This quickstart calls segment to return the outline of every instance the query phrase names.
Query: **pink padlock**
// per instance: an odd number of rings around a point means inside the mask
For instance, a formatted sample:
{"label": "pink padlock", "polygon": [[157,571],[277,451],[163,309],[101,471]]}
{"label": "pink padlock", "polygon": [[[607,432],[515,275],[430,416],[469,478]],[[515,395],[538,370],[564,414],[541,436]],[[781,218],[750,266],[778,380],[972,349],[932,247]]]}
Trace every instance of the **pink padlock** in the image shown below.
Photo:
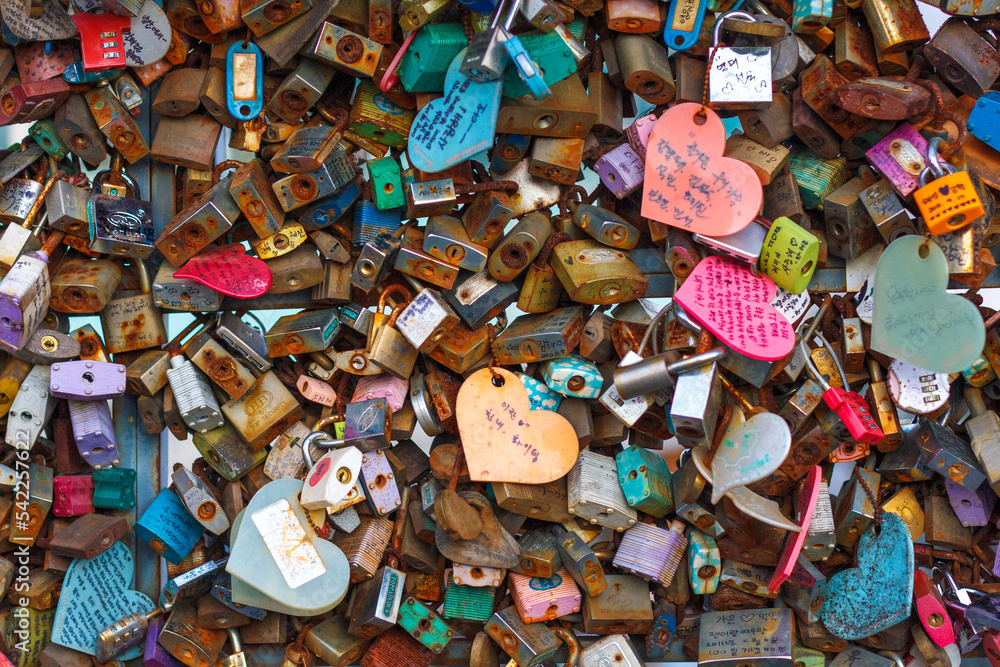
{"label": "pink padlock", "polygon": [[924,166],[927,153],[928,142],[911,124],[903,122],[868,151],[865,156],[871,162],[875,169],[887,179],[900,197],[907,198],[920,186],[919,177]]}
{"label": "pink padlock", "polygon": [[361,376],[356,385],[355,391],[351,403],[378,398],[386,398],[390,408],[394,412],[401,408],[408,392],[408,380],[385,374],[370,376]]}
{"label": "pink padlock", "polygon": [[304,375],[300,375],[296,384],[298,389],[304,398],[313,402],[328,406],[332,406],[336,403],[337,396],[336,392],[330,384],[318,379]]}
{"label": "pink padlock", "polygon": [[75,475],[73,476],[55,476],[53,482],[53,502],[52,511],[55,516],[64,517],[78,516],[94,512],[93,498],[94,488],[93,478],[89,475]]}
{"label": "pink padlock", "polygon": [[580,591],[566,569],[561,567],[552,577],[532,577],[512,572],[509,576],[509,586],[515,605],[522,620],[526,623],[532,623],[553,620],[561,616],[579,611],[582,598]]}

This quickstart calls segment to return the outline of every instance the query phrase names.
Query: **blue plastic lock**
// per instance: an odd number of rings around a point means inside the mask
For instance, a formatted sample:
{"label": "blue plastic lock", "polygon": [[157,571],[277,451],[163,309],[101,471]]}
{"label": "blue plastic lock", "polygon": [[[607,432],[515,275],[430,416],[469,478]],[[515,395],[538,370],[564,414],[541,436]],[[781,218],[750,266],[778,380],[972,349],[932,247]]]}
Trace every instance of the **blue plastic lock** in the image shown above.
{"label": "blue plastic lock", "polygon": [[[263,107],[263,55],[258,45],[248,41],[237,41],[227,50],[226,67],[226,98],[228,111],[235,118],[241,120],[251,120],[259,116]],[[254,75],[251,84],[245,71],[254,67]],[[235,76],[238,70],[241,76]]]}
{"label": "blue plastic lock", "polygon": [[700,34],[702,24],[708,3],[707,0],[672,0],[668,13],[663,35],[665,44],[670,48],[676,51],[685,51],[694,46]]}

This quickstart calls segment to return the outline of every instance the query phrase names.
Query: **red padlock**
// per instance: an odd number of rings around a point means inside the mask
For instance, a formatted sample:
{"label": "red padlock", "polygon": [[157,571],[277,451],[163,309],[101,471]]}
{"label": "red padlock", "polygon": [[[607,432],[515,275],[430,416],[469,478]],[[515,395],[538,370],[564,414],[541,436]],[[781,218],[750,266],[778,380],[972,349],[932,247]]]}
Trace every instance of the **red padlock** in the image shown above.
{"label": "red padlock", "polygon": [[55,516],[62,517],[78,516],[94,512],[93,498],[94,488],[92,475],[75,475],[73,476],[56,476],[53,481],[53,502],[52,511]]}
{"label": "red padlock", "polygon": [[822,335],[816,334],[816,336],[830,352],[842,379],[843,388],[831,386],[816,368],[811,359],[810,351],[804,338],[801,342],[806,359],[806,370],[810,377],[822,386],[824,392],[822,397],[827,406],[835,412],[847,428],[851,436],[855,441],[872,445],[880,443],[884,438],[884,434],[871,415],[863,398],[855,392],[850,391],[846,375],[835,352]]}
{"label": "red padlock", "polygon": [[953,626],[943,599],[929,575],[917,568],[914,574],[913,598],[918,617],[931,640],[941,647],[945,647],[956,642]]}
{"label": "red padlock", "polygon": [[123,32],[130,30],[131,17],[117,15],[110,12],[98,15],[86,13],[78,13],[71,16],[80,34],[83,66],[85,72],[95,72],[113,69],[120,69],[126,67]]}

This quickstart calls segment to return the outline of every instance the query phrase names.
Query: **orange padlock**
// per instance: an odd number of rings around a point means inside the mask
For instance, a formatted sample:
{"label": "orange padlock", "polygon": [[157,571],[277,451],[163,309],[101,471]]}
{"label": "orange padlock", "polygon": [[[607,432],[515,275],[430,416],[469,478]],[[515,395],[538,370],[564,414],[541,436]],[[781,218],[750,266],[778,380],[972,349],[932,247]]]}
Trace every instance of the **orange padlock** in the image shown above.
{"label": "orange padlock", "polygon": [[[914,192],[914,199],[930,234],[935,236],[954,231],[971,223],[984,214],[984,207],[974,187],[968,172],[956,170],[953,166],[940,160],[938,150],[941,140],[938,136],[930,141],[928,146],[927,165],[922,171],[919,177],[921,187]],[[933,175],[935,179],[928,183],[928,178]]]}

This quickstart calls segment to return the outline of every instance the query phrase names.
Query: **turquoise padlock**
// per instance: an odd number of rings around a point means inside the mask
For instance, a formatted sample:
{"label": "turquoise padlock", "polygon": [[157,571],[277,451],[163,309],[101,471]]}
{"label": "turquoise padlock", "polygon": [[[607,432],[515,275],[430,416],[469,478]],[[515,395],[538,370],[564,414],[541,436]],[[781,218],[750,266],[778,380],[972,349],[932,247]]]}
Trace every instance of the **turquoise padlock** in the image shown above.
{"label": "turquoise padlock", "polygon": [[[545,84],[550,87],[576,73],[577,63],[572,45],[566,41],[559,31],[549,33],[535,32],[521,35],[520,40],[532,61],[539,64]],[[503,75],[503,86],[504,96],[514,98],[532,94],[532,92],[519,76],[516,68],[508,66]]]}
{"label": "turquoise padlock", "polygon": [[204,532],[204,527],[198,523],[178,496],[169,489],[162,489],[135,525],[135,534],[170,563],[179,564],[193,548]]}
{"label": "turquoise padlock", "polygon": [[531,410],[543,410],[556,411],[562,400],[562,395],[552,390],[544,383],[522,373],[516,373],[523,384],[528,393]]}
{"label": "turquoise padlock", "polygon": [[421,28],[414,37],[401,62],[398,73],[402,86],[409,92],[441,92],[444,86],[446,74],[456,55],[469,44],[463,26],[457,23],[432,23]]}
{"label": "turquoise padlock", "polygon": [[494,602],[494,590],[490,587],[479,587],[455,584],[449,584],[445,591],[444,598],[444,608],[442,614],[445,618],[484,623],[491,616]]}
{"label": "turquoise padlock", "polygon": [[92,473],[94,487],[93,500],[93,507],[120,510],[135,508],[136,471],[132,469],[108,467],[110,468],[95,469]]}
{"label": "turquoise padlock", "polygon": [[720,582],[721,568],[721,558],[719,548],[715,538],[689,525],[687,530],[689,575],[692,593],[699,595],[716,593]]}
{"label": "turquoise padlock", "polygon": [[674,502],[672,490],[672,476],[663,458],[648,450],[633,446],[616,454],[616,463],[619,481],[627,501],[630,506],[659,519],[674,510]]}
{"label": "turquoise padlock", "polygon": [[552,390],[565,396],[587,399],[594,399],[599,397],[603,382],[603,378],[596,364],[578,355],[569,356],[545,361],[541,366],[541,372],[546,385]]}

